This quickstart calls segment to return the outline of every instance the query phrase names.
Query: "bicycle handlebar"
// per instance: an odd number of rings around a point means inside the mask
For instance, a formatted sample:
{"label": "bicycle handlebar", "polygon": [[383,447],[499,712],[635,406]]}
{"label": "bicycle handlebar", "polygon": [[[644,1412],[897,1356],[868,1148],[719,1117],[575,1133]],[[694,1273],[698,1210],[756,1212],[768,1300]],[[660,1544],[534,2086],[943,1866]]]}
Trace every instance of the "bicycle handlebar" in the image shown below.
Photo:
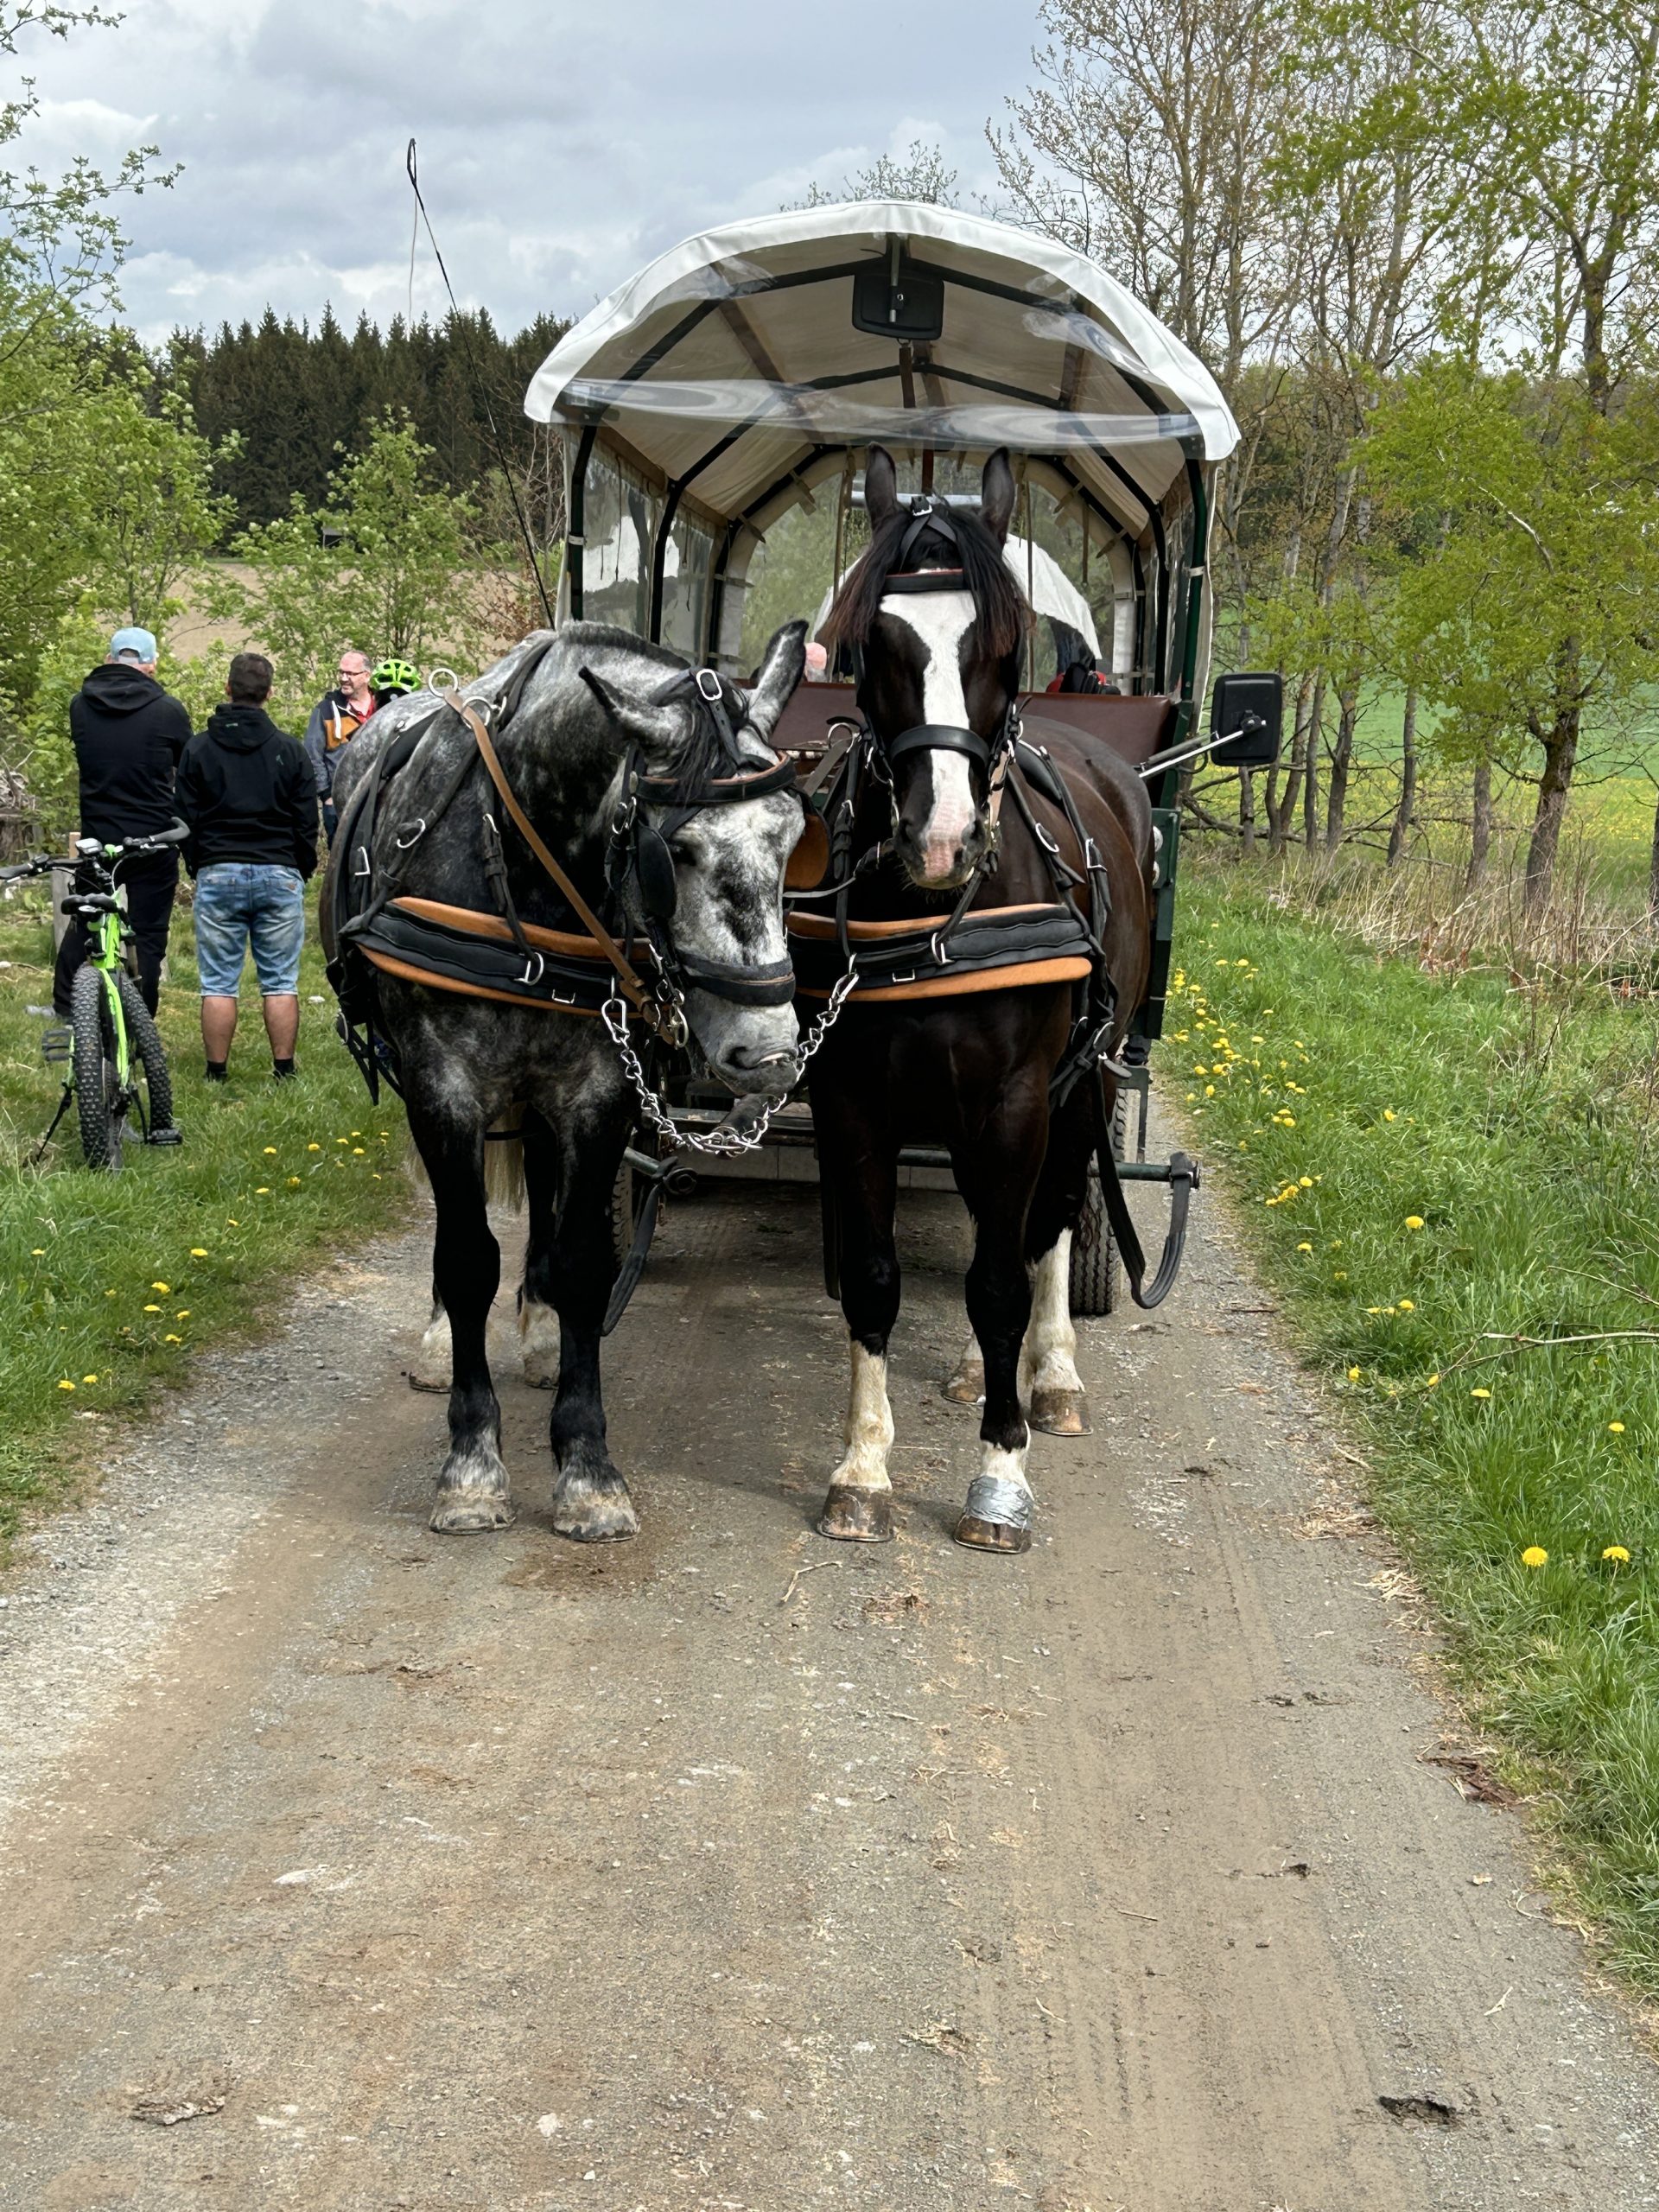
{"label": "bicycle handlebar", "polygon": [[130,838],[112,846],[97,842],[94,849],[70,854],[32,855],[28,861],[0,870],[0,883],[10,883],[47,874],[58,867],[78,868],[113,856],[117,860],[137,854],[176,846],[186,841],[191,832],[184,823],[176,821],[169,830],[147,836]]}

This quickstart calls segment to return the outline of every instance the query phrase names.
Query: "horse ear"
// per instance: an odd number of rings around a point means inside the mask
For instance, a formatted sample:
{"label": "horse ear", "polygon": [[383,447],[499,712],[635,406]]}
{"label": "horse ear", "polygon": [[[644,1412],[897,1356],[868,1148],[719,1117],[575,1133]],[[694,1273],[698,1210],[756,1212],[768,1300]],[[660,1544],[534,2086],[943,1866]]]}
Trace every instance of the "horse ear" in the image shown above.
{"label": "horse ear", "polygon": [[590,668],[583,664],[577,672],[604,711],[628,736],[639,743],[650,760],[670,752],[681,741],[685,725],[683,711],[673,705],[658,705],[629,699],[611,688]]}
{"label": "horse ear", "polygon": [[865,505],[872,531],[877,531],[899,512],[895,467],[890,453],[878,445],[868,448],[865,480]]}
{"label": "horse ear", "polygon": [[984,468],[982,483],[981,517],[1000,546],[1005,542],[1014,510],[1016,486],[1007,448],[1000,448],[989,455]]}
{"label": "horse ear", "polygon": [[801,680],[804,670],[806,622],[798,619],[782,626],[771,639],[747,705],[746,722],[765,741],[768,743],[785,708]]}

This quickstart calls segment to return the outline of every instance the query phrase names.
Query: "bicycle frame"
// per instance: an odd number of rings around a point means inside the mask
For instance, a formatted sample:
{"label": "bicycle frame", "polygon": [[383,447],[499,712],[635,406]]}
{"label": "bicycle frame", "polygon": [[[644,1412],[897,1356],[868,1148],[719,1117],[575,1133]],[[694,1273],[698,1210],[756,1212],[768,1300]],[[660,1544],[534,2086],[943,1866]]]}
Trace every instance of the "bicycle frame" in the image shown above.
{"label": "bicycle frame", "polygon": [[[122,913],[111,910],[97,916],[86,962],[102,975],[105,998],[110,1019],[117,1077],[124,1090],[131,1085],[130,1052],[125,1018],[115,978],[123,963],[124,943],[128,935]],[[118,849],[106,847],[100,855],[113,883],[115,864],[119,856]]]}

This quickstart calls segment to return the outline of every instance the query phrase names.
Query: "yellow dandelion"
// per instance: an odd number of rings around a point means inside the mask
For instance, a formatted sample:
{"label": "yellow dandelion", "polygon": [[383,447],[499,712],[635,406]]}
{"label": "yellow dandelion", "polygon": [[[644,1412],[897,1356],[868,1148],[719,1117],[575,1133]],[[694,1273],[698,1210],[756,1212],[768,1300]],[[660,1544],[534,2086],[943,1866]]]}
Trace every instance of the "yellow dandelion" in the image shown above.
{"label": "yellow dandelion", "polygon": [[266,1146],[263,1149],[264,1156],[276,1156],[277,1148],[273,1146]]}
{"label": "yellow dandelion", "polygon": [[269,1195],[269,1186],[257,1186],[253,1195]]}
{"label": "yellow dandelion", "polygon": [[1398,1310],[1406,1313],[1414,1312],[1414,1302],[1409,1299],[1402,1298],[1397,1301]]}
{"label": "yellow dandelion", "polygon": [[1600,1555],[1604,1561],[1617,1564],[1629,1564],[1631,1554],[1626,1547],[1614,1543],[1605,1548]]}
{"label": "yellow dandelion", "polygon": [[1348,1279],[1347,1271],[1343,1270],[1333,1271],[1332,1282],[1345,1282]]}
{"label": "yellow dandelion", "polygon": [[1302,1254],[1312,1254],[1313,1247],[1310,1242],[1302,1242],[1298,1244],[1296,1248],[1297,1252]]}
{"label": "yellow dandelion", "polygon": [[1608,1433],[1614,1434],[1623,1434],[1625,1430],[1625,1425],[1620,1421],[1611,1421],[1607,1424]]}
{"label": "yellow dandelion", "polygon": [[1384,1109],[1382,1116],[1383,1121],[1388,1123],[1393,1123],[1396,1117],[1393,1109]]}
{"label": "yellow dandelion", "polygon": [[192,1309],[177,1309],[175,1317],[176,1320],[181,1320],[190,1318]]}
{"label": "yellow dandelion", "polygon": [[307,1145],[307,1152],[315,1154],[320,1152],[321,1148],[319,1142],[313,1141]]}
{"label": "yellow dandelion", "polygon": [[1293,1128],[1297,1125],[1294,1117],[1288,1114],[1285,1114],[1281,1116],[1281,1125],[1287,1128]]}
{"label": "yellow dandelion", "polygon": [[162,1340],[165,1344],[181,1344],[182,1340],[181,1337],[175,1333],[169,1333],[165,1335]]}
{"label": "yellow dandelion", "polygon": [[66,1377],[60,1380],[57,1386],[60,1391],[73,1392],[76,1387],[73,1382]]}
{"label": "yellow dandelion", "polygon": [[351,1137],[354,1139],[359,1137],[362,1134],[360,1130],[355,1129],[350,1132]]}
{"label": "yellow dandelion", "polygon": [[1536,1545],[1532,1545],[1525,1548],[1521,1554],[1521,1560],[1523,1566],[1532,1569],[1541,1568],[1548,1562],[1548,1555],[1547,1549]]}
{"label": "yellow dandelion", "polygon": [[1425,1227],[1424,1217],[1415,1214],[1406,1216],[1404,1225],[1410,1231],[1420,1231]]}
{"label": "yellow dandelion", "polygon": [[1491,1395],[1491,1390],[1484,1387],[1474,1387],[1470,1393],[1471,1398],[1482,1401],[1489,1400]]}
{"label": "yellow dandelion", "polygon": [[233,1227],[240,1227],[239,1220],[235,1217],[227,1217],[227,1225]]}
{"label": "yellow dandelion", "polygon": [[336,1138],[335,1142],[340,1145],[344,1145],[348,1144],[350,1141],[348,1137],[345,1136],[340,1136]]}
{"label": "yellow dandelion", "polygon": [[1350,1382],[1357,1382],[1361,1376],[1361,1369],[1357,1365],[1350,1367],[1347,1371],[1347,1377]]}
{"label": "yellow dandelion", "polygon": [[99,1379],[97,1373],[86,1374],[82,1378],[83,1384],[89,1385],[97,1385]]}
{"label": "yellow dandelion", "polygon": [[[365,1147],[359,1145],[352,1147],[353,1156],[365,1156]],[[1210,1095],[1213,1090],[1213,1086],[1209,1086],[1205,1095]]]}
{"label": "yellow dandelion", "polygon": [[302,1187],[302,1179],[297,1175],[292,1175],[287,1180],[287,1186],[291,1189]]}
{"label": "yellow dandelion", "polygon": [[114,1288],[105,1289],[105,1294],[106,1298],[115,1298],[118,1294],[118,1291]]}
{"label": "yellow dandelion", "polygon": [[209,1256],[207,1248],[191,1248],[190,1256],[196,1257],[203,1257]]}
{"label": "yellow dandelion", "polygon": [[31,1256],[46,1256],[45,1248],[31,1248]]}
{"label": "yellow dandelion", "polygon": [[1427,1379],[1426,1387],[1433,1388],[1438,1386],[1441,1378],[1438,1370],[1429,1376]]}
{"label": "yellow dandelion", "polygon": [[[1213,1096],[1215,1093],[1215,1086],[1213,1083],[1205,1084],[1205,1097]],[[360,1151],[361,1147],[353,1147],[354,1151]]]}
{"label": "yellow dandelion", "polygon": [[158,1314],[162,1310],[159,1305],[156,1303],[149,1303],[142,1309],[148,1314]]}
{"label": "yellow dandelion", "polygon": [[1300,1187],[1306,1189],[1311,1189],[1313,1185],[1313,1178],[1305,1175],[1299,1178]]}
{"label": "yellow dandelion", "polygon": [[170,1287],[165,1281],[156,1281],[150,1287],[155,1293],[162,1295],[168,1294]]}

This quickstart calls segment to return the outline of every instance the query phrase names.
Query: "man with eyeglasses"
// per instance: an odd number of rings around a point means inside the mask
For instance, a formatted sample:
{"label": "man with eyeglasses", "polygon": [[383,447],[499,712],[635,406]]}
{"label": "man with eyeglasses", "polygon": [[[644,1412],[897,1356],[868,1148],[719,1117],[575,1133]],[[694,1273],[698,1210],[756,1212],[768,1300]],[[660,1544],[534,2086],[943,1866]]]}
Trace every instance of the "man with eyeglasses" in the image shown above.
{"label": "man with eyeglasses", "polygon": [[316,791],[322,807],[325,834],[331,847],[337,828],[337,814],[331,798],[334,771],[345,747],[374,713],[378,702],[370,683],[371,661],[367,653],[347,648],[340,656],[337,688],[328,692],[312,711],[305,733],[304,747],[313,770]]}

